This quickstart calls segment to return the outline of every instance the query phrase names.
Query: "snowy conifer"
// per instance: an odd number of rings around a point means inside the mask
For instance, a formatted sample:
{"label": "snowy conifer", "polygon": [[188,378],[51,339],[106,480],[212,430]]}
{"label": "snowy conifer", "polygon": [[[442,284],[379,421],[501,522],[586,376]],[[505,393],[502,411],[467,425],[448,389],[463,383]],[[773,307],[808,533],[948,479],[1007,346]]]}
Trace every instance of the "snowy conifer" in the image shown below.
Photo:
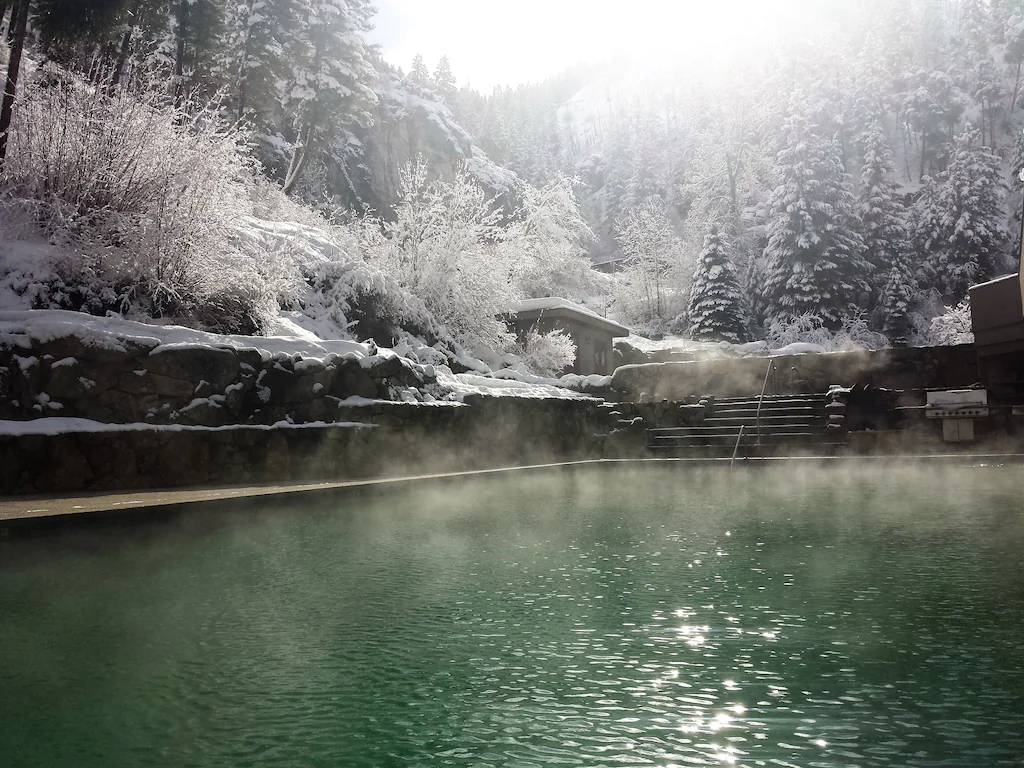
{"label": "snowy conifer", "polygon": [[295,116],[296,142],[284,185],[285,192],[290,194],[294,189],[311,154],[324,147],[348,126],[362,118],[367,105],[377,99],[370,86],[376,73],[367,58],[367,47],[364,35],[370,28],[369,21],[374,11],[368,0],[299,0],[302,18],[299,30],[292,37],[288,54],[294,63],[292,77],[287,84],[285,103]]}
{"label": "snowy conifer", "polygon": [[908,346],[911,329],[910,311],[913,300],[913,290],[908,276],[904,270],[894,265],[889,272],[888,279],[881,293],[878,304],[881,330],[894,346]]}
{"label": "snowy conifer", "polygon": [[859,142],[863,160],[857,210],[861,223],[860,229],[865,245],[864,255],[872,266],[872,280],[876,297],[889,280],[891,270],[895,265],[904,275],[908,268],[908,243],[906,226],[907,210],[890,175],[893,169],[891,148],[880,123],[876,120],[869,125]]}
{"label": "snowy conifer", "polygon": [[214,75],[223,83],[235,117],[241,119],[252,112],[267,119],[276,95],[274,91],[275,82],[283,73],[283,49],[280,42],[290,30],[285,12],[286,4],[265,0],[241,0],[226,4],[224,13],[223,34],[214,68]]}
{"label": "snowy conifer", "polygon": [[811,313],[818,314],[829,329],[837,329],[856,308],[859,295],[867,290],[870,265],[864,258],[864,241],[856,230],[855,202],[849,179],[832,144],[814,133],[799,109],[785,122],[785,145],[778,155],[782,183],[772,193],[767,231],[768,243],[765,249],[765,289],[768,319],[775,320]]}
{"label": "snowy conifer", "polygon": [[416,54],[413,59],[409,75],[410,79],[413,83],[422,87],[429,87],[431,83],[431,77],[423,58],[421,54]]}
{"label": "snowy conifer", "polygon": [[980,137],[977,131],[969,127],[957,137],[948,170],[939,176],[933,188],[923,193],[917,217],[917,235],[927,252],[926,261],[919,274],[919,280],[927,286],[936,288],[945,299],[954,302],[963,299],[971,285],[988,279],[999,268],[1010,239],[1004,223],[1006,190],[999,158],[986,147],[980,145]]}
{"label": "snowy conifer", "polygon": [[434,72],[433,79],[433,85],[435,90],[449,105],[453,104],[457,89],[456,79],[453,73],[447,56],[442,56],[439,60]]}
{"label": "snowy conifer", "polygon": [[741,294],[735,269],[728,256],[725,242],[716,227],[712,226],[705,238],[691,288],[689,307],[690,333],[692,338],[700,340],[739,342],[745,340],[745,321]]}

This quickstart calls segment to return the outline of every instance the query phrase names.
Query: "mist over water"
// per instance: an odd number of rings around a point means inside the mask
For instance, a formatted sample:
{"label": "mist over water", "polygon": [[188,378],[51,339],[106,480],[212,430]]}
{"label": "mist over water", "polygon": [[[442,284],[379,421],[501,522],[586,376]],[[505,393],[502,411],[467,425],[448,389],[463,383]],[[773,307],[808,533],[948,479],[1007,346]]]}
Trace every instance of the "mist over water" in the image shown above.
{"label": "mist over water", "polygon": [[1024,505],[1019,494],[1020,467],[805,470],[784,464],[770,470],[699,473],[675,467],[634,471],[604,467],[433,484],[241,514],[203,510],[163,524],[71,531],[57,537],[0,542],[0,766],[580,766],[671,765],[918,766],[1019,765],[1024,756]]}

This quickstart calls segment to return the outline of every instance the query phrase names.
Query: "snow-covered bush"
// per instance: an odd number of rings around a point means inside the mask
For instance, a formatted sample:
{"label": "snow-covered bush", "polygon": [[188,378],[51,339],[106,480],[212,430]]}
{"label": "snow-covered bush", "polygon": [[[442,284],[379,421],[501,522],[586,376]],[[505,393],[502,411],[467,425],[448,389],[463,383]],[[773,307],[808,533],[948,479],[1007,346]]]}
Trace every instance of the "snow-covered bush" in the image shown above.
{"label": "snow-covered bush", "polygon": [[518,353],[529,368],[538,375],[556,378],[575,362],[577,350],[576,346],[569,335],[559,330],[543,333],[530,329],[527,333]]}
{"label": "snow-covered bush", "polygon": [[885,336],[870,329],[866,316],[862,313],[857,313],[846,319],[841,327],[833,332],[826,327],[826,321],[821,317],[813,313],[806,313],[793,317],[780,317],[769,322],[766,332],[766,338],[771,348],[779,348],[798,343],[812,344],[821,347],[827,351],[849,351],[861,349],[875,350],[888,347],[889,343]]}
{"label": "snow-covered bush", "polygon": [[946,307],[946,312],[932,319],[927,340],[930,345],[938,346],[964,344],[973,344],[974,340],[969,302],[965,299],[955,307]]}
{"label": "snow-covered bush", "polygon": [[392,277],[399,286],[420,300],[448,340],[471,350],[481,346],[505,351],[515,342],[498,316],[523,295],[514,280],[515,267],[503,258],[502,242],[505,233],[500,224],[501,212],[492,205],[481,188],[465,173],[461,173],[451,182],[440,180],[429,182],[425,165],[422,160],[405,168],[400,201],[393,221],[365,219],[351,225],[366,262]]}
{"label": "snow-covered bush", "polygon": [[214,331],[259,331],[277,310],[255,261],[233,234],[239,217],[249,212],[246,181],[251,175],[238,131],[222,129],[208,116],[182,126],[180,115],[158,103],[158,96],[121,91],[112,96],[70,77],[57,76],[28,85],[19,97],[1,189],[9,217],[27,213],[64,252],[64,260],[52,268],[64,283],[49,293],[55,305],[96,312],[111,310],[185,320]]}

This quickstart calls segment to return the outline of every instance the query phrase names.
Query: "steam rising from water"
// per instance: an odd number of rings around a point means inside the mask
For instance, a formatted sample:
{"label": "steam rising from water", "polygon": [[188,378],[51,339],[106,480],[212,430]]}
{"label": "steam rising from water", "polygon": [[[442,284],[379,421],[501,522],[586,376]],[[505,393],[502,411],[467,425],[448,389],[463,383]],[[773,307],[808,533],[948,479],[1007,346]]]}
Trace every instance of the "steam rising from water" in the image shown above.
{"label": "steam rising from water", "polygon": [[769,471],[610,470],[602,468],[420,486],[323,505],[269,508],[256,515],[197,513],[165,525],[6,544],[0,551],[0,723],[0,763],[14,765],[643,765],[974,765],[1016,760],[1024,754],[1024,640],[1024,513],[1017,491],[1019,469],[802,469],[784,464]]}

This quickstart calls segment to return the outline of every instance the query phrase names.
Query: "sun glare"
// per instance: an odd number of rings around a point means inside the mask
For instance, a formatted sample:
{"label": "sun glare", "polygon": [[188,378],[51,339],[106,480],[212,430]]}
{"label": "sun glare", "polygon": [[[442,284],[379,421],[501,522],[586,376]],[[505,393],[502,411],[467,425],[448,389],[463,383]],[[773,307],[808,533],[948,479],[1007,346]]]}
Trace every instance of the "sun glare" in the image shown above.
{"label": "sun glare", "polygon": [[721,0],[717,2],[667,2],[663,0],[636,0],[627,7],[605,0],[520,0],[513,11],[506,5],[465,0],[438,0],[429,4],[413,0],[381,0],[381,26],[389,26],[391,37],[380,41],[389,59],[407,68],[416,54],[422,54],[430,66],[443,55],[449,58],[460,83],[468,82],[481,89],[542,80],[577,63],[627,59],[648,66],[669,66],[678,62],[691,66],[734,58],[773,41],[779,33],[793,34],[807,17],[821,7],[806,0]]}

